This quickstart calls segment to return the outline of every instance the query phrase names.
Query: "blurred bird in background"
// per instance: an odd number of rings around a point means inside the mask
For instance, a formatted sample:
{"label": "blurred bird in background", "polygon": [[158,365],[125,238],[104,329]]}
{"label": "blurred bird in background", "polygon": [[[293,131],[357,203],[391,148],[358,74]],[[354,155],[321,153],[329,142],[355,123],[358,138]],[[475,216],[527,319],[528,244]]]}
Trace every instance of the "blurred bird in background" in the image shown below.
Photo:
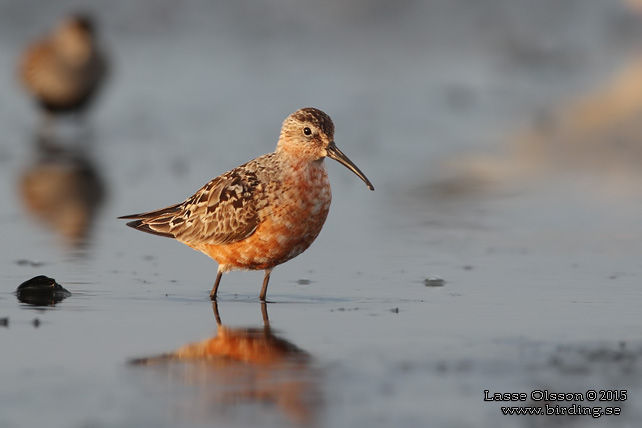
{"label": "blurred bird in background", "polygon": [[91,16],[84,14],[73,14],[66,18],[49,34],[29,45],[22,56],[20,63],[19,74],[24,87],[35,100],[43,113],[42,131],[47,132],[53,117],[57,115],[72,113],[83,114],[95,98],[106,77],[107,71],[107,60],[97,41],[96,24]]}

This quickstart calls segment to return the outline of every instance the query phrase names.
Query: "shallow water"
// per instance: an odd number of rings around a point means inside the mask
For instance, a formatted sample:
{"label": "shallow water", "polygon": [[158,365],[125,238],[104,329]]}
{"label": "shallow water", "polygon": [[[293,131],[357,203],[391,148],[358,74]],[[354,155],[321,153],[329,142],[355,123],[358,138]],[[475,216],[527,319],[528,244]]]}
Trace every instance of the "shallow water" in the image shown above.
{"label": "shallow water", "polygon": [[[35,113],[13,79],[12,70],[21,46],[67,10],[66,2],[42,2],[40,12],[9,2],[1,4],[0,57],[5,93],[0,103],[3,137],[0,141],[0,262],[2,270],[0,297],[0,427],[397,426],[637,426],[642,414],[641,251],[639,172],[636,145],[611,145],[613,128],[635,143],[638,129],[621,125],[637,118],[642,108],[629,99],[598,132],[602,143],[578,148],[572,121],[551,147],[548,127],[524,144],[534,124],[574,108],[573,101],[603,92],[618,71],[636,60],[642,21],[621,3],[594,1],[564,3],[550,1],[418,2],[396,7],[369,1],[300,5],[286,1],[211,5],[196,1],[175,3],[139,2],[86,3],[100,15],[104,37],[114,59],[113,75],[87,126],[60,124],[61,142],[75,149],[44,158],[34,142]],[[262,272],[225,274],[219,290],[219,326],[208,295],[217,270],[214,261],[178,243],[132,231],[115,217],[180,202],[214,176],[274,148],[281,121],[296,108],[310,105],[326,110],[335,120],[337,144],[375,184],[374,193],[345,168],[328,160],[334,199],[324,230],[309,251],[273,271],[265,314],[258,301]],[[562,406],[622,407],[620,416],[502,416],[501,403],[484,401],[484,391],[528,394],[526,405],[544,406],[544,401],[531,401],[530,392],[628,391],[626,401],[547,402]],[[13,292],[20,283],[41,273],[53,278],[73,294],[54,306],[36,307],[18,302]],[[210,345],[208,355],[161,359],[151,364],[132,364],[132,360],[159,356],[197,343]],[[228,346],[241,339],[254,353],[234,354]],[[444,279],[442,286],[427,286],[425,280],[432,277]],[[48,206],[43,197],[60,194]]]}

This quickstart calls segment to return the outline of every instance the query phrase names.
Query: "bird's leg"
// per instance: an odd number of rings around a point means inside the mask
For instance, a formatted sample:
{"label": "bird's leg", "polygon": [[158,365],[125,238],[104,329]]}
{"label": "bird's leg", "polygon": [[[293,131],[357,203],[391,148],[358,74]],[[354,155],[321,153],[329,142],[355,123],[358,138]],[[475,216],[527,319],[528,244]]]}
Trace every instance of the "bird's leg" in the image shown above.
{"label": "bird's leg", "polygon": [[265,301],[261,301],[261,309],[263,321],[264,329],[269,331],[270,328],[269,323],[269,319],[267,309],[267,305]]}
{"label": "bird's leg", "polygon": [[219,315],[218,306],[216,301],[215,299],[212,303],[213,310],[217,326],[221,326],[222,325],[221,320]]}
{"label": "bird's leg", "polygon": [[270,268],[265,270],[265,274],[262,289],[260,295],[260,300],[265,303],[266,299],[267,289],[272,268]]}
{"label": "bird's leg", "polygon": [[210,294],[210,298],[213,302],[217,300],[216,294],[217,296],[217,290],[219,286],[223,272],[220,269],[217,273],[217,277],[216,278],[215,283]]}

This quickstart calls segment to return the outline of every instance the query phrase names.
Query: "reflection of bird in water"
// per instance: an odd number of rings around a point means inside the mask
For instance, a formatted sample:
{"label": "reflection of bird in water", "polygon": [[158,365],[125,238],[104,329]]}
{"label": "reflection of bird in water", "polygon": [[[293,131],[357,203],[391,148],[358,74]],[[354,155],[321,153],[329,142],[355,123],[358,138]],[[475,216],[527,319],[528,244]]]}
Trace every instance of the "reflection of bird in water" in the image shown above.
{"label": "reflection of bird in water", "polygon": [[[180,375],[180,384],[194,385],[198,387],[204,409],[214,410],[217,419],[223,414],[232,412],[234,406],[249,404],[273,404],[294,423],[307,426],[311,425],[322,402],[318,385],[318,373],[312,365],[312,359],[310,355],[293,344],[277,336],[270,328],[265,301],[261,303],[264,325],[260,328],[232,328],[222,325],[218,312],[217,302],[212,302],[217,324],[217,335],[202,341],[185,345],[172,352],[156,356],[135,359],[130,362],[135,365],[160,365],[171,375]],[[179,362],[191,364],[175,365]]]}
{"label": "reflection of bird in water", "polygon": [[95,167],[81,148],[70,148],[59,146],[55,141],[38,138],[37,143],[37,161],[23,171],[20,181],[20,193],[27,210],[58,233],[66,244],[78,247],[86,242],[92,223],[105,196],[104,184]]}
{"label": "reflection of bird in water", "polygon": [[341,163],[362,179],[370,189],[375,190],[366,177],[334,144],[334,125],[329,116],[318,109],[305,108],[292,113],[283,123],[276,151],[259,157],[212,180],[184,202],[156,211],[120,217],[127,219],[138,219],[126,225],[145,232],[175,239],[215,259],[219,264],[218,273],[210,297],[215,300],[222,274],[233,269],[265,270],[260,299],[265,301],[270,274],[273,268],[297,256],[307,249],[320,233],[330,208],[331,192],[324,158],[329,157]]}
{"label": "reflection of bird in water", "polygon": [[53,32],[29,46],[22,56],[19,73],[25,88],[34,98],[47,116],[54,114],[80,112],[84,111],[95,97],[105,77],[107,68],[105,56],[98,46],[95,24],[90,16],[77,14],[64,19]]}

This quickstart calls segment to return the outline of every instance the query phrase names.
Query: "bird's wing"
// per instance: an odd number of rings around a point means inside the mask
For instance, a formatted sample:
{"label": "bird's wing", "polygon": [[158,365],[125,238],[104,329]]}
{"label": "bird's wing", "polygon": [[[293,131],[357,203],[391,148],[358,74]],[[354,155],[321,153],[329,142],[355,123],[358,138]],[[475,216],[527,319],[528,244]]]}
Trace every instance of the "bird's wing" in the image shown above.
{"label": "bird's wing", "polygon": [[174,238],[189,244],[205,243],[214,245],[235,242],[248,237],[255,231],[259,224],[259,209],[265,200],[262,196],[264,189],[264,184],[251,169],[244,168],[245,164],[212,180],[184,202],[155,211],[121,217],[125,219],[138,219],[126,225],[142,231],[162,236]]}

